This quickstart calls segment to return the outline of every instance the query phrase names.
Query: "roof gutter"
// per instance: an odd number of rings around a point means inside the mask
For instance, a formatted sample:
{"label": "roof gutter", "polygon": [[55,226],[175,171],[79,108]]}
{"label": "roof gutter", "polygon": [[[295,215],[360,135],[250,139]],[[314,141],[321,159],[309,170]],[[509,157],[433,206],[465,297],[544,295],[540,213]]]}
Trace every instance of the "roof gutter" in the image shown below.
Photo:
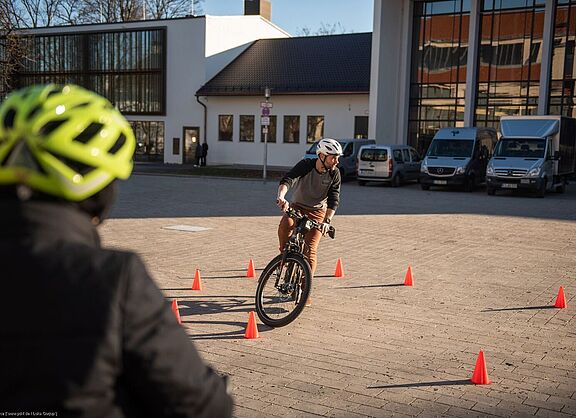
{"label": "roof gutter", "polygon": [[203,142],[206,143],[206,139],[207,121],[207,106],[203,103],[200,100],[198,95],[195,95],[196,99],[199,104],[203,106],[204,110],[204,114],[203,121],[204,119],[203,135]]}

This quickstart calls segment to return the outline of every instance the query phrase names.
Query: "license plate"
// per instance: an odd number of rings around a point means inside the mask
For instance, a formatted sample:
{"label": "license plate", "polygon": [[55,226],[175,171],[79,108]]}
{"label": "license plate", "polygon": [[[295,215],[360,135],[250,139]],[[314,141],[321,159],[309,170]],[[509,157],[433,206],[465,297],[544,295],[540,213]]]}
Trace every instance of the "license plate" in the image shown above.
{"label": "license plate", "polygon": [[519,186],[517,184],[503,183],[502,186],[502,188],[515,189]]}
{"label": "license plate", "polygon": [[447,185],[447,180],[433,180],[433,184],[442,185]]}
{"label": "license plate", "polygon": [[374,170],[372,169],[361,169],[358,171],[362,174],[367,173],[373,173]]}

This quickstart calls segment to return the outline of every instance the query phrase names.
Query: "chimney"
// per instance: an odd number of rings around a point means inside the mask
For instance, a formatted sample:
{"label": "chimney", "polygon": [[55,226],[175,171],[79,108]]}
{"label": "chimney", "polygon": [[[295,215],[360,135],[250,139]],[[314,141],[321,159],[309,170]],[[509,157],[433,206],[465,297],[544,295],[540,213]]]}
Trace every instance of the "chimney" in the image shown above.
{"label": "chimney", "polygon": [[244,15],[260,15],[271,22],[271,5],[270,0],[245,0],[244,11]]}

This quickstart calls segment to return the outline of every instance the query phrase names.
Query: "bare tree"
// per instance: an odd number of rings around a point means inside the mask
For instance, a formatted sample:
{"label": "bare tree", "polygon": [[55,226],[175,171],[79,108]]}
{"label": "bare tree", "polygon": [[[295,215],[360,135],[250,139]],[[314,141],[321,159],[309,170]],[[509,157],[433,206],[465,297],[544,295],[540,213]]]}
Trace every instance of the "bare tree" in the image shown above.
{"label": "bare tree", "polygon": [[17,30],[20,19],[19,12],[16,8],[12,0],[0,0],[0,99],[14,88],[13,75],[26,55],[26,50],[24,46],[25,38],[17,34]]}
{"label": "bare tree", "polygon": [[145,0],[147,18],[158,19],[180,17],[188,15],[198,15],[202,14],[202,4],[205,0]]}
{"label": "bare tree", "polygon": [[353,31],[349,31],[339,22],[333,23],[333,24],[321,22],[319,29],[313,30],[307,26],[301,27],[303,28],[298,28],[296,34],[299,36],[307,36],[330,35],[348,33],[353,33]]}

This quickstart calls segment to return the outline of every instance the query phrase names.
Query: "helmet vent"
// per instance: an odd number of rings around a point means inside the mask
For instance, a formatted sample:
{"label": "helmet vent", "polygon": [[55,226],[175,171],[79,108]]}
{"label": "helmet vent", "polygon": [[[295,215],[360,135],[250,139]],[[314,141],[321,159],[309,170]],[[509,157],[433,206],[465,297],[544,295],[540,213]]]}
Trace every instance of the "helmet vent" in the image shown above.
{"label": "helmet vent", "polygon": [[97,123],[91,123],[89,126],[84,129],[84,131],[74,138],[74,141],[80,142],[85,144],[88,142],[100,131],[103,126],[103,124]]}
{"label": "helmet vent", "polygon": [[41,128],[39,132],[41,136],[49,135],[61,125],[66,122],[67,122],[67,119],[63,119],[65,120],[61,120],[51,121],[47,123]]}
{"label": "helmet vent", "polygon": [[47,94],[47,98],[54,95],[62,92],[62,89],[60,88],[56,88],[52,90]]}
{"label": "helmet vent", "polygon": [[13,126],[16,113],[14,109],[11,109],[6,112],[3,122],[5,128],[12,128]]}
{"label": "helmet vent", "polygon": [[34,107],[29,113],[27,117],[28,120],[32,119],[41,109],[42,107],[43,106],[39,105],[35,107]]}
{"label": "helmet vent", "polygon": [[78,173],[84,176],[88,174],[96,168],[93,167],[60,155],[55,155],[59,160]]}
{"label": "helmet vent", "polygon": [[111,154],[115,154],[122,148],[126,141],[126,138],[124,134],[121,134],[113,146],[109,149],[109,153]]}

